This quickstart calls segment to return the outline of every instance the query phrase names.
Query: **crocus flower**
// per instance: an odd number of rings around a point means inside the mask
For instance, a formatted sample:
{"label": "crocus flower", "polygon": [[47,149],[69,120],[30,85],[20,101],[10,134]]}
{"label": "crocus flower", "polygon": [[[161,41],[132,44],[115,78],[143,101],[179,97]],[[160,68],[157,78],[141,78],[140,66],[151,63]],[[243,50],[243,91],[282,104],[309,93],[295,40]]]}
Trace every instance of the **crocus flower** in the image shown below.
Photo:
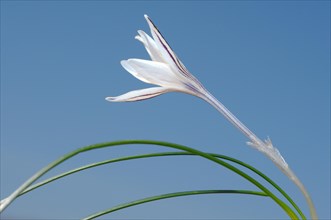
{"label": "crocus flower", "polygon": [[173,92],[174,91],[187,93],[201,97],[205,90],[199,81],[191,74],[177,57],[156,27],[146,14],[145,17],[152,31],[153,39],[143,31],[138,31],[139,35],[135,38],[141,42],[142,42],[150,56],[152,60],[132,59],[121,61],[121,64],[127,71],[140,80],[147,83],[158,85],[160,87],[155,87],[139,90],[132,91],[117,97],[107,97],[107,101],[135,101],[147,99],[169,92]]}
{"label": "crocus flower", "polygon": [[208,92],[198,80],[189,72],[176,55],[149,17],[146,14],[145,17],[151,30],[153,38],[152,38],[143,31],[139,30],[136,39],[142,42],[150,56],[152,60],[130,59],[121,61],[122,66],[130,73],[141,81],[151,84],[159,85],[156,87],[132,91],[116,97],[107,97],[106,100],[114,102],[123,102],[143,100],[151,98],[165,93],[174,91],[187,93],[196,96],[205,100],[214,106],[219,111],[251,140],[250,145],[265,153],[282,169],[287,169],[288,165],[287,164],[276,148],[272,147],[270,139],[265,142],[261,140],[235,117],[227,108]]}
{"label": "crocus flower", "polygon": [[143,31],[139,30],[136,39],[142,42],[150,56],[152,60],[130,59],[121,61],[121,64],[127,71],[140,80],[147,83],[156,85],[158,86],[139,90],[132,91],[116,97],[107,97],[106,100],[113,102],[124,102],[144,100],[169,92],[182,92],[196,96],[206,101],[216,108],[221,113],[250,140],[247,144],[263,153],[274,162],[276,166],[290,178],[300,189],[303,193],[309,205],[312,218],[317,220],[317,215],[309,194],[303,185],[290,168],[278,150],[272,144],[270,139],[263,141],[260,139],[233,115],[228,109],[206,90],[203,86],[187,69],[179,59],[171,48],[155,25],[147,15],[144,16],[147,21],[153,38]]}

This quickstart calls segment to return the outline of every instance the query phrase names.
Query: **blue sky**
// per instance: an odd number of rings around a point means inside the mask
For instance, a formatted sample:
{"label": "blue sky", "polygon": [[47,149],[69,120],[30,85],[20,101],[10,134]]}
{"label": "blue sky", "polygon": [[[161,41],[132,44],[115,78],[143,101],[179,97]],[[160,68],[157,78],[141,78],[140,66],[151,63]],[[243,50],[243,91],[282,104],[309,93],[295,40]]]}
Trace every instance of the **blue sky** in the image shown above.
{"label": "blue sky", "polygon": [[[138,29],[150,32],[142,15],[149,15],[187,68],[203,83],[205,87],[261,138],[270,138],[305,185],[312,197],[321,220],[330,218],[330,1],[179,1],[159,2],[145,1],[1,1],[1,185],[0,198],[6,197],[28,178],[41,168],[62,155],[82,146],[107,141],[126,139],[147,139],[168,141],[186,145],[205,151],[228,155],[242,160],[258,168],[282,186],[308,216],[308,210],[303,197],[295,186],[266,157],[244,144],[248,140],[208,104],[198,98],[184,94],[172,93],[145,101],[133,103],[111,103],[104,101],[104,97],[118,95],[131,90],[150,86],[134,78],[121,67],[120,60],[131,58],[148,58],[148,54],[140,43],[133,39]],[[256,189],[251,184],[226,170],[199,158],[177,157],[125,162],[86,171],[53,183],[19,198],[3,213],[2,217],[20,219],[76,219],[121,203],[153,195],[178,191],[201,189]],[[194,219],[246,219],[282,219],[287,217],[270,199],[238,195],[207,195],[166,200],[130,208],[107,216],[106,219]],[[142,146],[125,146],[119,148],[98,150],[74,158],[51,172],[48,176],[89,163],[127,155],[168,150],[160,147]]]}

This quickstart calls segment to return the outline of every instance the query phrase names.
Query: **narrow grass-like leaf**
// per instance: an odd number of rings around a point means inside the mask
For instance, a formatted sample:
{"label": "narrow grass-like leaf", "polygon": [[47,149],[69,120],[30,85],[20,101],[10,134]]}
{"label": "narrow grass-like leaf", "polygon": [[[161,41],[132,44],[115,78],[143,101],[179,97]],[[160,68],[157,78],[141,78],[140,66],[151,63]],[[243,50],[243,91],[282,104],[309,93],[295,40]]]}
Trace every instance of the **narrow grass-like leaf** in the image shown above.
{"label": "narrow grass-like leaf", "polygon": [[51,163],[42,169],[34,175],[29,179],[8,197],[2,201],[0,211],[2,211],[15,199],[26,189],[34,182],[50,170],[57,166],[63,162],[81,153],[93,150],[102,148],[115,146],[135,144],[156,145],[163,146],[189,152],[193,154],[198,155],[214,162],[227,168],[241,176],[246,179],[267,194],[271,198],[288,214],[291,219],[298,219],[295,213],[283,202],[270,191],[261,184],[256,180],[248,175],[237,168],[207,153],[185,146],[168,142],[148,140],[124,140],[120,141],[107,142],[91,145],[85,147],[79,148],[67,154]]}
{"label": "narrow grass-like leaf", "polygon": [[197,190],[193,191],[188,191],[180,192],[165,194],[149,197],[142,199],[123,204],[116,206],[111,208],[91,215],[83,219],[84,220],[91,220],[106,214],[130,207],[142,204],[159,200],[177,197],[186,196],[196,195],[207,194],[245,194],[259,196],[268,196],[266,193],[262,192],[253,191],[247,190]]}
{"label": "narrow grass-like leaf", "polygon": [[[35,184],[31,186],[21,193],[20,196],[31,191],[54,181],[75,173],[81,171],[95,167],[112,163],[130,160],[148,158],[154,157],[171,156],[185,156],[183,155],[192,156],[198,156],[188,152],[161,152],[163,153],[158,153],[144,154],[124,157],[107,160],[90,164],[68,171],[47,179],[41,182]],[[306,218],[300,209],[296,204],[290,197],[281,187],[268,177],[260,171],[253,167],[237,159],[223,155],[211,153],[208,153],[215,157],[230,161],[234,163],[238,164],[252,171],[264,179],[268,182],[274,187],[287,199],[300,215],[302,219],[306,219]]]}

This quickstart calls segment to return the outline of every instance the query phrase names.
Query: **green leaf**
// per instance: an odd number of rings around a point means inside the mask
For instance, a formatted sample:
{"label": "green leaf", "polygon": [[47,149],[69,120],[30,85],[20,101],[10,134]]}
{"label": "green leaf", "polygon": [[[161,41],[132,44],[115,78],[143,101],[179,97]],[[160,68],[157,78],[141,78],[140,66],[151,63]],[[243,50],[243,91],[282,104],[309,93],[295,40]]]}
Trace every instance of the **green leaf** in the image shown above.
{"label": "green leaf", "polygon": [[149,197],[142,199],[134,201],[119,205],[103,211],[96,213],[85,218],[82,220],[90,220],[101,216],[113,212],[130,207],[142,204],[159,200],[177,197],[186,196],[196,195],[207,194],[245,194],[259,196],[267,196],[267,194],[260,192],[245,190],[197,190],[193,191],[188,191],[180,192],[165,194]]}
{"label": "green leaf", "polygon": [[[2,211],[14,200],[28,188],[34,182],[50,170],[67,160],[81,153],[90,151],[92,150],[115,146],[134,144],[157,145],[176,149],[180,150],[196,155],[200,156],[214,162],[227,168],[241,176],[256,186],[260,189],[271,198],[293,219],[298,219],[295,213],[283,202],[270,191],[256,180],[232,165],[223,161],[212,155],[189,147],[177,144],[166,142],[147,140],[125,140],[121,141],[108,142],[91,145],[85,147],[79,148],[67,154],[51,163],[47,166],[42,169],[29,179],[13,193],[3,201],[2,205]],[[232,160],[238,162],[240,160]]]}

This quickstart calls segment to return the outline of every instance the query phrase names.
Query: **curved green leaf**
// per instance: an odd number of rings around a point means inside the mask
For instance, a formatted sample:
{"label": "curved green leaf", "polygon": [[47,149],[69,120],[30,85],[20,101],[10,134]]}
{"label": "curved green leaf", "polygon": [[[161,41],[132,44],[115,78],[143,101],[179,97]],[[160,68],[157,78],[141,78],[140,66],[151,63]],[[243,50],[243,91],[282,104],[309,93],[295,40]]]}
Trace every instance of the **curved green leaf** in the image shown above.
{"label": "curved green leaf", "polygon": [[1,205],[1,212],[15,199],[26,189],[34,182],[50,170],[67,160],[81,153],[97,149],[108,147],[124,145],[135,144],[156,145],[163,146],[180,150],[188,152],[205,158],[216,163],[225,167],[236,173],[246,179],[264,192],[276,202],[292,219],[298,219],[295,213],[283,202],[270,191],[261,184],[256,180],[248,175],[237,168],[207,153],[185,146],[177,144],[167,142],[147,140],[125,140],[121,141],[108,142],[91,145],[85,147],[79,148],[67,154],[51,163],[38,172],[28,180],[13,193],[9,197],[5,199]]}
{"label": "curved green leaf", "polygon": [[268,196],[268,195],[262,192],[251,191],[247,190],[196,190],[194,191],[188,191],[180,192],[165,194],[149,197],[142,199],[123,204],[116,206],[111,208],[91,215],[83,219],[84,220],[90,220],[101,216],[113,212],[130,207],[142,204],[159,200],[177,197],[186,196],[196,195],[207,194],[246,194],[260,196]]}

